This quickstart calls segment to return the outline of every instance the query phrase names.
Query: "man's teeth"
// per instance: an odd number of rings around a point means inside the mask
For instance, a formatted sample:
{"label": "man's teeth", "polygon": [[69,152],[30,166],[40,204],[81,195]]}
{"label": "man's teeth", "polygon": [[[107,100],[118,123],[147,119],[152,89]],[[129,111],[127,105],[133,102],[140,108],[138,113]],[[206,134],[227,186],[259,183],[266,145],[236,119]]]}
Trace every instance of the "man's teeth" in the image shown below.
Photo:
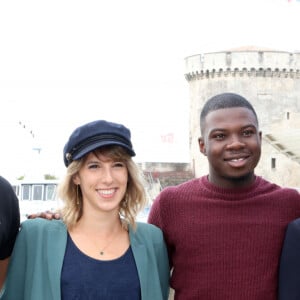
{"label": "man's teeth", "polygon": [[244,158],[239,158],[237,159],[232,159],[230,160],[235,162],[244,160]]}

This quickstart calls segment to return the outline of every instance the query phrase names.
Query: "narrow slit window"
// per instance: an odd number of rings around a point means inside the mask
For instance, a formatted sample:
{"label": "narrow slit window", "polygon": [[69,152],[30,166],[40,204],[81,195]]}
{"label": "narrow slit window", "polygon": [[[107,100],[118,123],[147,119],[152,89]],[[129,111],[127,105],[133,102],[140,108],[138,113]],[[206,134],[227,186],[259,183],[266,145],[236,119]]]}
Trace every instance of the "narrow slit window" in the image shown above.
{"label": "narrow slit window", "polygon": [[276,158],[271,158],[271,168],[274,169],[276,168]]}

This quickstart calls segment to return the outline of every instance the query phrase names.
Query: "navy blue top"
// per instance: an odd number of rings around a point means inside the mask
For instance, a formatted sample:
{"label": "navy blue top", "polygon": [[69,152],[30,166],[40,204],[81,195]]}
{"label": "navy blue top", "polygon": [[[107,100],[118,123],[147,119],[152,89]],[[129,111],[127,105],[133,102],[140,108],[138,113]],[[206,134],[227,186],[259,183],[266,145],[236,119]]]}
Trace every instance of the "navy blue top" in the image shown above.
{"label": "navy blue top", "polygon": [[74,243],[68,233],[66,250],[61,275],[61,294],[63,300],[95,300],[99,299],[108,300],[141,300],[140,283],[134,257],[130,246],[124,255],[119,258],[113,260],[105,261],[98,260],[90,257],[81,252]]}

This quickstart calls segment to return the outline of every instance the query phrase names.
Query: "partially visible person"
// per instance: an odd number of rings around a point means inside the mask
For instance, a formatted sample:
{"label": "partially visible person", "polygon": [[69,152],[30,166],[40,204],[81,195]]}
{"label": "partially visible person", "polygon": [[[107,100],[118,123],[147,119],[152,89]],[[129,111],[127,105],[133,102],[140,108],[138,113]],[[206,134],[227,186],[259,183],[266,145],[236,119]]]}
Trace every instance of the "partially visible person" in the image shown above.
{"label": "partially visible person", "polygon": [[153,225],[136,222],[136,216],[146,202],[144,186],[137,166],[132,159],[135,154],[132,146],[130,131],[123,125],[102,120],[98,120],[78,127],[71,135],[64,148],[63,154],[64,163],[67,168],[66,176],[59,188],[59,197],[64,204],[59,213],[62,220],[49,221],[41,218],[30,219],[23,222],[15,244],[9,267],[3,300],[23,300],[94,299],[168,300],[169,288],[169,265],[167,251],[161,230]]}
{"label": "partially visible person", "polygon": [[20,217],[19,204],[18,199],[10,183],[4,178],[0,175],[0,291],[2,287],[5,280],[6,273],[9,260],[17,234],[19,230],[20,222]]}
{"label": "partially visible person", "polygon": [[279,300],[300,300],[300,218],[298,218],[289,224],[287,229],[283,247],[282,252],[280,264],[279,275]]}
{"label": "partially visible person", "polygon": [[168,249],[170,263],[172,270],[170,286],[175,290],[175,300],[205,299],[214,300],[277,300],[279,260],[286,227],[290,221],[300,216],[300,194],[292,189],[283,188],[256,175],[254,171],[260,159],[262,134],[260,130],[256,113],[252,105],[242,96],[231,93],[224,93],[213,97],[205,103],[200,116],[201,137],[199,139],[200,152],[208,158],[209,174],[174,187],[168,187],[163,190],[154,202],[150,212],[148,222],[160,227],[164,234]]}

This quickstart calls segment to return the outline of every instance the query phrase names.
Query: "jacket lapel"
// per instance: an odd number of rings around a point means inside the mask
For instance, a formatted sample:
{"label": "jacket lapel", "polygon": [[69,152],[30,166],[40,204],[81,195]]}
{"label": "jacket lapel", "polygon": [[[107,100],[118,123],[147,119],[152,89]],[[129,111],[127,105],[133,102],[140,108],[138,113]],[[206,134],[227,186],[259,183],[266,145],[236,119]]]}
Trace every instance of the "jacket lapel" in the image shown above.
{"label": "jacket lapel", "polygon": [[148,288],[148,284],[147,284],[150,279],[148,275],[148,265],[149,263],[145,245],[139,240],[139,234],[137,229],[137,231],[133,231],[131,227],[129,227],[129,232],[130,242],[134,257],[136,265],[138,272],[140,282],[142,297],[142,299],[146,299],[146,295],[149,294],[147,290]]}
{"label": "jacket lapel", "polygon": [[58,223],[55,229],[51,230],[47,238],[47,242],[48,246],[44,248],[48,249],[47,257],[48,261],[48,266],[49,286],[52,295],[52,299],[61,299],[61,292],[59,286],[60,288],[61,283],[60,283],[62,267],[63,263],[66,246],[67,240],[67,231],[65,225],[61,221],[57,221]]}

